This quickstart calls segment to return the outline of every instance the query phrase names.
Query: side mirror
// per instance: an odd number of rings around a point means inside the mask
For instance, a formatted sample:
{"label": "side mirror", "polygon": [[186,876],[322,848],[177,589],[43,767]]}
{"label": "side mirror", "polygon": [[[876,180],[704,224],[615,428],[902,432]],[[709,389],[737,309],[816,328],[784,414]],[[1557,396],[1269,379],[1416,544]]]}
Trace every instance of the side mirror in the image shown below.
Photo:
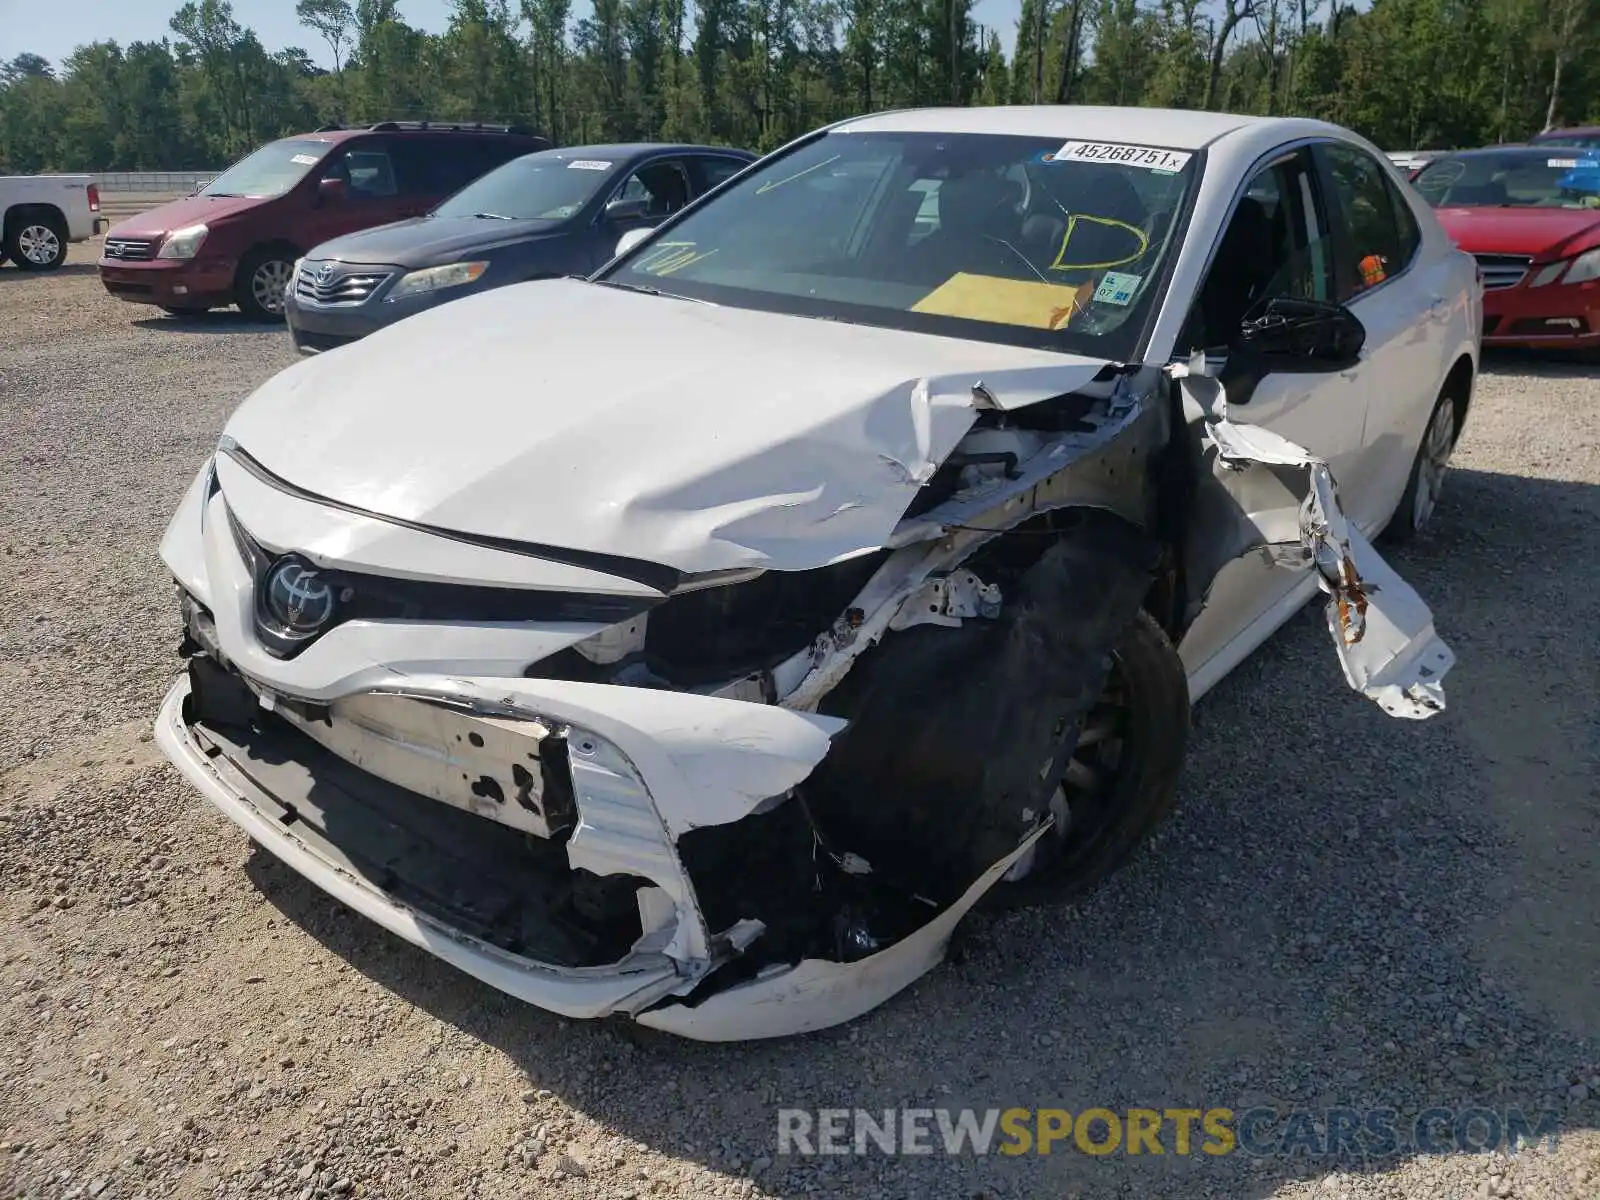
{"label": "side mirror", "polygon": [[1345,306],[1332,302],[1279,298],[1269,301],[1261,315],[1242,322],[1236,348],[1259,361],[1265,372],[1329,372],[1348,368],[1357,361],[1365,340],[1365,329],[1357,317]]}
{"label": "side mirror", "polygon": [[318,187],[318,197],[319,203],[340,203],[346,198],[348,193],[346,185],[343,180],[332,177],[320,179]]}
{"label": "side mirror", "polygon": [[604,217],[609,222],[618,223],[645,219],[648,213],[649,201],[643,198],[626,199],[616,198],[607,203],[604,210]]}
{"label": "side mirror", "polygon": [[647,238],[651,234],[652,230],[648,228],[635,228],[627,231],[621,235],[614,252],[614,257],[619,257]]}

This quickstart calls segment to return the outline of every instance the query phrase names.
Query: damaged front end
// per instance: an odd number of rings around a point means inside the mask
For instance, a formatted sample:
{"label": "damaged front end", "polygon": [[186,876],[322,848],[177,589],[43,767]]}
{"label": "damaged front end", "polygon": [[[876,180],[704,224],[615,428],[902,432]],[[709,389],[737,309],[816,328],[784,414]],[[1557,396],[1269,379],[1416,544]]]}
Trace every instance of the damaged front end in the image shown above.
{"label": "damaged front end", "polygon": [[[231,443],[190,490],[162,549],[185,594],[189,672],[170,693],[156,730],[163,749],[218,808],[294,869],[379,924],[504,991],[570,1017],[620,1013],[661,1029],[712,1041],[777,1036],[837,1025],[880,1004],[940,961],[955,925],[980,900],[1038,878],[1095,819],[1092,803],[1061,800],[1096,770],[1084,756],[1101,744],[1142,745],[1129,727],[1099,720],[1109,691],[1166,686],[1167,755],[1156,782],[1171,791],[1188,707],[1181,666],[1167,679],[1124,647],[1129,624],[1142,621],[1147,649],[1170,657],[1202,579],[1185,577],[1186,544],[1221,541],[1325,578],[1341,657],[1351,684],[1400,716],[1437,712],[1449,651],[1414,628],[1427,612],[1343,519],[1325,465],[1297,448],[1230,421],[1216,397],[1197,418],[1184,373],[1094,364],[1048,386],[1048,374],[969,381],[964,431],[922,464],[885,453],[911,503],[874,544],[781,570],[755,563],[624,579],[625,560],[571,556],[562,601],[527,580],[528,558],[486,538],[473,543],[320,496],[288,493]],[[1188,424],[1206,423],[1220,472],[1267,464],[1304,469],[1306,492],[1291,551],[1279,529],[1196,529],[1185,502],[1211,467],[1189,453]],[[472,587],[392,577],[397,564],[445,556]],[[290,635],[325,593],[344,615],[300,639]],[[905,384],[914,405],[939,395],[950,429],[950,380]],[[776,528],[775,513],[728,504],[743,528]],[[1123,822],[1106,863],[1127,852],[1140,822]],[[786,529],[785,554],[805,533]]]}

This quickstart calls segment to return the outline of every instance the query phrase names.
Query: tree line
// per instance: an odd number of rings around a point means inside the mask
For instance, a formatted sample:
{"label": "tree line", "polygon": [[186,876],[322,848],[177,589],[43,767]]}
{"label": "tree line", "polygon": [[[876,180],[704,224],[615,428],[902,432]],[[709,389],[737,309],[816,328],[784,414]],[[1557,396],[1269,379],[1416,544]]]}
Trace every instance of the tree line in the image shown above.
{"label": "tree line", "polygon": [[330,71],[299,47],[269,51],[223,0],[188,0],[159,40],[81,45],[58,66],[27,52],[0,65],[0,174],[61,170],[203,169],[224,166],[267,139],[328,124],[365,124],[384,119],[489,120],[527,125],[562,144],[636,139],[702,141],[767,150],[828,121],[879,109],[926,105],[1049,103],[1152,105],[1322,117],[1356,129],[1388,149],[1446,148],[1516,140],[1549,126],[1600,121],[1600,0],[1374,0],[1363,11],[1339,0],[1022,0],[1013,53],[1008,58],[997,32],[973,21],[972,0],[593,0],[592,12],[576,20],[567,0],[455,0],[446,30],[432,35],[405,22],[398,0],[298,0],[296,11],[309,43],[327,46]]}

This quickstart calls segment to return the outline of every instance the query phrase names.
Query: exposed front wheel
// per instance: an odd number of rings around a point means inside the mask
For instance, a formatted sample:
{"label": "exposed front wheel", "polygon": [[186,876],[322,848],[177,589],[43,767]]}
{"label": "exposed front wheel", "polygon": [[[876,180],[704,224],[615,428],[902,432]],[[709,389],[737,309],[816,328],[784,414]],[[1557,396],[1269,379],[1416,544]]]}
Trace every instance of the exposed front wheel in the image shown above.
{"label": "exposed front wheel", "polygon": [[1446,392],[1438,399],[1418,449],[1405,490],[1394,514],[1384,532],[1388,541],[1400,543],[1415,537],[1425,528],[1435,511],[1458,434],[1454,398]]}
{"label": "exposed front wheel", "polygon": [[55,217],[29,215],[13,219],[6,231],[4,242],[4,255],[14,261],[19,268],[26,271],[49,271],[59,268],[66,259],[67,230]]}
{"label": "exposed front wheel", "polygon": [[1084,895],[1119,866],[1174,807],[1188,735],[1190,714],[1186,671],[1169,638],[1150,614],[1141,610],[1118,643],[1102,694],[1078,726],[1072,756],[1049,805],[1055,824],[984,900],[991,907],[1010,908],[1069,900]]}
{"label": "exposed front wheel", "polygon": [[286,294],[293,272],[293,260],[280,250],[268,249],[252,252],[241,266],[236,285],[236,304],[245,315],[255,321],[276,322],[283,320],[286,303]]}

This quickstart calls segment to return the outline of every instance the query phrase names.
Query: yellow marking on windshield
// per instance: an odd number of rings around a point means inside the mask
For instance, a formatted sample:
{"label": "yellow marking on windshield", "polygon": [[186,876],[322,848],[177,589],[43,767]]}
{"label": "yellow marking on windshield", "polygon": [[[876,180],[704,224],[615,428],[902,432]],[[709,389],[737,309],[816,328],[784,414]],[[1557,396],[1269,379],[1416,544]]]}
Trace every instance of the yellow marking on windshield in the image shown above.
{"label": "yellow marking on windshield", "polygon": [[672,241],[658,244],[640,259],[637,269],[645,273],[658,276],[670,273],[707,257],[716,251],[696,252],[697,243],[690,241]]}
{"label": "yellow marking on windshield", "polygon": [[714,254],[718,251],[714,249],[709,251],[698,253],[692,251],[673,259],[653,272],[657,277],[673,273],[685,267],[701,261]]}
{"label": "yellow marking on windshield", "polygon": [[1086,307],[1093,290],[1092,284],[1068,285],[963,273],[957,273],[913,305],[911,311],[1040,329],[1057,330],[1067,327],[1074,315]]}
{"label": "yellow marking on windshield", "polygon": [[[1115,268],[1137,260],[1147,252],[1150,239],[1140,227],[1111,218],[1085,214],[1073,214],[1068,217],[1067,228],[1055,260],[1048,269],[1055,270],[1105,270]],[[1136,251],[1121,258],[1104,262],[1076,263],[1064,261],[1069,243],[1080,222],[1086,222],[1122,230],[1132,235],[1139,243]]]}
{"label": "yellow marking on windshield", "polygon": [[761,195],[789,183],[838,160],[842,155],[837,154],[829,158],[783,179],[768,181],[757,187],[755,194]]}

